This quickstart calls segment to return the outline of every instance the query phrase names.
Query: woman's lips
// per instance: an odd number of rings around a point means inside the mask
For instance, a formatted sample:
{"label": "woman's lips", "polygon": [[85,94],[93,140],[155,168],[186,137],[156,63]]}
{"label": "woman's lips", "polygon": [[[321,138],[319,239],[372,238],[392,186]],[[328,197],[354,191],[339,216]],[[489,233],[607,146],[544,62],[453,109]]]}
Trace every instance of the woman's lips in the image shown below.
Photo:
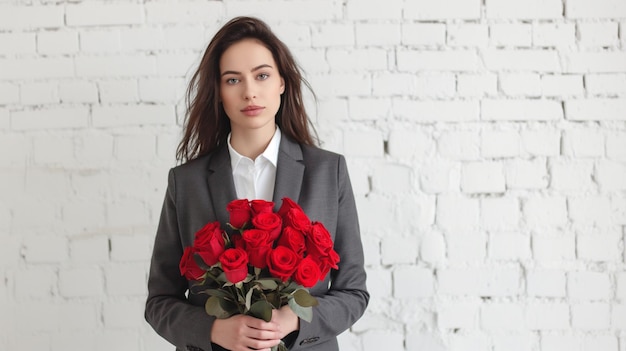
{"label": "woman's lips", "polygon": [[264,107],[258,106],[247,106],[247,107],[241,110],[241,112],[247,116],[256,116],[262,113],[264,109]]}

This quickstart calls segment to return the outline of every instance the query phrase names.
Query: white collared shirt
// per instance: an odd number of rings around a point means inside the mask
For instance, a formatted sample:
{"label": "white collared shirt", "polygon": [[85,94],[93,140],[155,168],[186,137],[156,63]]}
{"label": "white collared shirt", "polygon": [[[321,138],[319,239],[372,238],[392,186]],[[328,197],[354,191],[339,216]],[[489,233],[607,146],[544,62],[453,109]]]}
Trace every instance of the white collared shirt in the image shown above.
{"label": "white collared shirt", "polygon": [[254,160],[240,154],[233,148],[230,141],[232,135],[228,135],[227,143],[230,156],[234,183],[237,196],[240,199],[262,199],[272,202],[276,176],[276,170],[279,148],[281,137],[281,132],[277,125],[273,136],[263,153]]}

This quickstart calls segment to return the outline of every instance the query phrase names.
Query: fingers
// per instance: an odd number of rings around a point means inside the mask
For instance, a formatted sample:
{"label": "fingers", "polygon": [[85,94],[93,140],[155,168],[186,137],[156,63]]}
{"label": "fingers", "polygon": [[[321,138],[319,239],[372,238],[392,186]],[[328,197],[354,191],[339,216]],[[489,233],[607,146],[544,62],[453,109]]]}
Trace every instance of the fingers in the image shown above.
{"label": "fingers", "polygon": [[211,337],[211,341],[218,344],[223,347],[235,351],[249,351],[250,349],[270,351],[270,348],[279,344],[280,340],[280,335],[276,323],[264,321],[253,317],[242,315],[237,315],[229,318],[215,321],[212,328]]}

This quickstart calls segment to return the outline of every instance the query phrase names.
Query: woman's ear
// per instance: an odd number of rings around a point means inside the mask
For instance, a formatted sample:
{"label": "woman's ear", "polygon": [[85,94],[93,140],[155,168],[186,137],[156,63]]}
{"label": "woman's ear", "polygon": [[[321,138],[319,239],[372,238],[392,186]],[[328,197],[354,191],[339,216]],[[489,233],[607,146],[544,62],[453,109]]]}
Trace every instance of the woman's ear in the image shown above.
{"label": "woman's ear", "polygon": [[285,89],[285,82],[283,77],[281,77],[280,94],[282,95],[284,93]]}

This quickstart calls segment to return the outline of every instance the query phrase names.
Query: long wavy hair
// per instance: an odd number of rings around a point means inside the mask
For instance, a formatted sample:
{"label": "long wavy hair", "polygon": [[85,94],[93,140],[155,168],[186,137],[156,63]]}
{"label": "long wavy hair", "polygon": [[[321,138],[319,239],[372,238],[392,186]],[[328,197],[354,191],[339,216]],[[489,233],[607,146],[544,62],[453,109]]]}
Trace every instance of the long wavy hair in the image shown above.
{"label": "long wavy hair", "polygon": [[220,101],[220,68],[219,63],[222,55],[231,45],[244,39],[252,38],[260,41],[272,54],[279,72],[285,83],[285,91],[281,96],[281,103],[275,118],[277,124],[283,134],[301,144],[316,145],[317,141],[314,129],[304,108],[302,86],[306,86],[315,97],[310,84],[303,78],[299,68],[287,46],[275,36],[268,25],[259,19],[251,17],[236,17],[224,25],[215,35],[205,51],[198,68],[192,77],[186,91],[186,111],[183,137],[176,150],[176,158],[179,162],[184,163],[211,152],[225,143],[231,128],[229,119]]}

